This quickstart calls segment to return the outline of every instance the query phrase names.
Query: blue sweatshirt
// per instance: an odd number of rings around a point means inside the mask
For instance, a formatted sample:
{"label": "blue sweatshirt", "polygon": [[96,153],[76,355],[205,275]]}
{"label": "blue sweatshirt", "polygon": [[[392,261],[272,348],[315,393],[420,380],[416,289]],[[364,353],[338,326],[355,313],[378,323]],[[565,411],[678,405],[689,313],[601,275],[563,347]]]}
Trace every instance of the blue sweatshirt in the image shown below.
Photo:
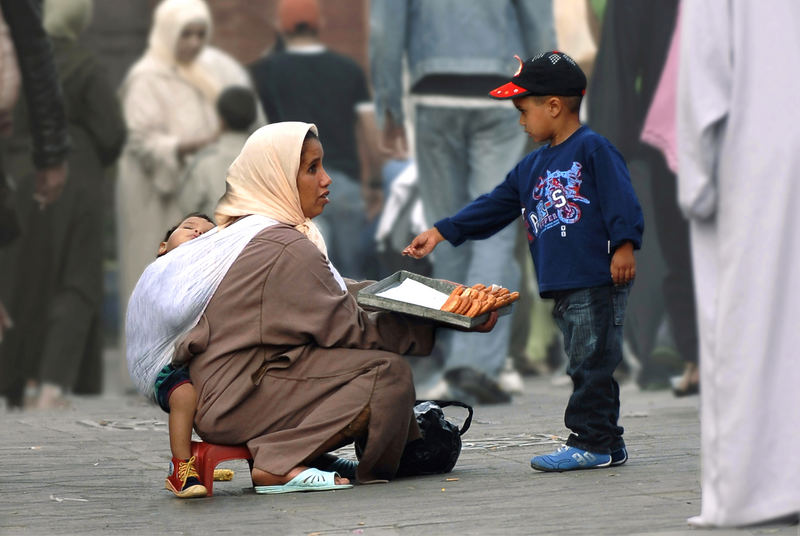
{"label": "blue sweatshirt", "polygon": [[640,248],[643,229],[643,215],[622,156],[609,141],[585,126],[581,127],[560,145],[542,147],[528,155],[511,170],[503,182],[490,193],[482,195],[451,217],[436,222],[435,226],[445,238],[455,246],[467,240],[488,238],[513,221],[521,213],[528,232],[529,247],[536,269],[540,294],[545,295],[551,291],[581,288],[611,284],[610,263],[615,248],[626,241],[631,241],[636,249]]}

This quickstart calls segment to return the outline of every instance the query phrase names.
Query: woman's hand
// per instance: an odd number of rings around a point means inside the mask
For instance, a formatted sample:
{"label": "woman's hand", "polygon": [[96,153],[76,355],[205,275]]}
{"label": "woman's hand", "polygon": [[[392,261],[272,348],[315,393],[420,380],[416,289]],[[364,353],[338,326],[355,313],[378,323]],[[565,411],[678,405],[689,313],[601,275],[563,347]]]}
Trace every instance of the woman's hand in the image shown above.
{"label": "woman's hand", "polygon": [[469,331],[485,333],[489,332],[493,329],[496,324],[499,317],[497,311],[490,311],[488,319],[484,323],[474,327]]}
{"label": "woman's hand", "polygon": [[409,245],[403,249],[402,254],[419,259],[431,253],[438,243],[445,240],[436,227],[432,227],[415,237]]}
{"label": "woman's hand", "polygon": [[486,321],[482,324],[475,326],[472,328],[466,328],[454,327],[453,329],[460,331],[469,332],[473,332],[486,333],[491,331],[494,327],[498,319],[498,315],[497,311],[491,311]]}

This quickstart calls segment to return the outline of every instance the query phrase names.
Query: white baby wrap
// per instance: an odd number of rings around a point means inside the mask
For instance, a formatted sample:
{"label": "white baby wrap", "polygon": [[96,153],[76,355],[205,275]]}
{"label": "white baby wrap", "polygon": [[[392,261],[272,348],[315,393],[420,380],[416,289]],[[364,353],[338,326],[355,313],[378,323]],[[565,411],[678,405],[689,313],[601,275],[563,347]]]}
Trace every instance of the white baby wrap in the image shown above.
{"label": "white baby wrap", "polygon": [[261,215],[252,215],[241,219],[223,229],[217,227],[197,238],[183,244],[150,264],[139,279],[130,298],[126,316],[127,361],[129,373],[137,388],[142,394],[154,400],[154,384],[160,370],[172,361],[175,347],[182,337],[197,324],[220,283],[230,267],[253,237],[262,230],[279,222]]}

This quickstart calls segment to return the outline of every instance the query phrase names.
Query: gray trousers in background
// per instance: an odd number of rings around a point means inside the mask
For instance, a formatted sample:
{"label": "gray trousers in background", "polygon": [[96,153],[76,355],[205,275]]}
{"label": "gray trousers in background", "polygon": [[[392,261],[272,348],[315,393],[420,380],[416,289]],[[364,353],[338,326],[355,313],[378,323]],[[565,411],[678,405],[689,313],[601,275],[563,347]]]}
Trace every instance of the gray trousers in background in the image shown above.
{"label": "gray trousers in background", "polygon": [[[510,107],[463,108],[417,105],[415,112],[416,157],[419,176],[418,182],[426,219],[431,224],[455,213],[481,194],[487,193],[504,180],[505,176],[520,159],[527,139],[518,122],[518,112]],[[519,283],[520,269],[514,255],[515,238],[518,226],[512,224],[486,240],[465,243],[456,248],[445,242],[438,245],[432,257],[434,277],[467,284],[500,284],[514,290]],[[440,374],[459,367],[471,367],[496,379],[508,354],[511,324],[511,316],[500,318],[492,333],[486,334],[439,330],[434,355],[442,358],[443,368],[424,377],[415,371],[415,381],[418,386],[437,381]]]}

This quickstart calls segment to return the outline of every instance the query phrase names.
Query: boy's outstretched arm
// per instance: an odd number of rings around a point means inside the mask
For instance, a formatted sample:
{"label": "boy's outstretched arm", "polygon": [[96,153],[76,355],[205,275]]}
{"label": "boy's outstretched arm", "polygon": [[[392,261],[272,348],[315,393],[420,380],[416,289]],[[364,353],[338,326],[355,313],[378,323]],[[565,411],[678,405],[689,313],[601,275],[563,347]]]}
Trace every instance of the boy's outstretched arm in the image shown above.
{"label": "boy's outstretched arm", "polygon": [[633,251],[634,247],[632,241],[626,241],[616,248],[612,257],[610,269],[613,282],[618,285],[627,283],[633,280],[636,274],[636,263]]}
{"label": "boy's outstretched arm", "polygon": [[445,240],[445,239],[436,227],[432,227],[416,236],[412,241],[402,252],[403,255],[407,255],[419,259],[424,257],[433,251],[437,244]]}

